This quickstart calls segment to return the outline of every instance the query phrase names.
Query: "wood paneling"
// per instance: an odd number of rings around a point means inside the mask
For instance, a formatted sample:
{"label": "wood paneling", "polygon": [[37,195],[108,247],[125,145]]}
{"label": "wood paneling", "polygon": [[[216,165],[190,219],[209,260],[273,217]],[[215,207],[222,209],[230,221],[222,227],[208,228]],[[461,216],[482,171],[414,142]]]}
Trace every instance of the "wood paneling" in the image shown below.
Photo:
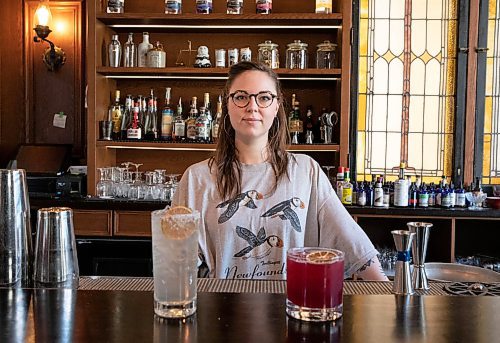
{"label": "wood paneling", "polygon": [[112,236],[112,211],[92,210],[73,210],[73,220],[75,235],[88,236]]}
{"label": "wood paneling", "polygon": [[[32,143],[73,144],[73,155],[83,156],[83,136],[82,123],[84,123],[82,95],[84,85],[82,63],[82,1],[50,2],[50,7],[52,14],[51,34],[48,38],[57,46],[63,49],[66,55],[66,63],[58,71],[50,72],[40,58],[49,45],[45,43],[33,43],[33,19],[34,13],[39,1],[26,1],[25,5],[26,25],[25,45],[26,75],[27,84],[26,91],[29,101],[26,109],[28,121],[27,142]],[[65,129],[53,126],[54,114],[62,111],[67,115]]]}
{"label": "wood paneling", "polygon": [[22,1],[2,1],[1,7],[2,19],[0,22],[0,40],[1,44],[0,53],[0,167],[4,167],[10,159],[14,158],[16,154],[18,145],[24,142],[25,138],[25,121],[24,116],[26,99],[24,95],[25,84],[23,70],[23,45],[19,43],[23,41],[23,5]]}
{"label": "wood paneling", "polygon": [[147,211],[115,211],[114,230],[114,236],[151,236],[151,212]]}

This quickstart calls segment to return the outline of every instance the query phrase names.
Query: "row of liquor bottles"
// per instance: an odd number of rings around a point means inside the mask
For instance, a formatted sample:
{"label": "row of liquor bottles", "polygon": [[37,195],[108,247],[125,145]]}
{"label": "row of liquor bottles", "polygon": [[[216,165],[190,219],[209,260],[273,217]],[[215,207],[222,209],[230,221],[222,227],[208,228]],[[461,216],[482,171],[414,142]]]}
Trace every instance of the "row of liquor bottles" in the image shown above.
{"label": "row of liquor bottles", "polygon": [[100,137],[101,139],[124,140],[146,140],[153,141],[157,140],[181,142],[201,142],[208,143],[217,141],[219,124],[222,113],[221,98],[218,98],[216,114],[212,117],[212,112],[209,93],[204,93],[204,99],[203,106],[198,107],[198,100],[195,96],[191,99],[188,117],[184,120],[181,96],[176,106],[171,104],[171,88],[167,87],[165,93],[165,101],[162,109],[158,110],[158,100],[152,88],[149,97],[127,95],[123,106],[120,100],[120,90],[115,91],[114,101],[110,106],[108,113],[108,121],[112,121],[112,131],[109,137]]}
{"label": "row of liquor bottles", "polygon": [[[127,95],[122,105],[119,89],[114,92],[114,99],[109,108],[106,122],[110,123],[111,130],[109,134],[101,136],[100,139],[109,140],[144,140],[153,141],[158,140],[180,142],[198,142],[207,143],[216,142],[218,137],[220,121],[222,116],[222,101],[219,95],[214,116],[210,99],[210,93],[204,93],[203,105],[198,108],[198,100],[195,96],[191,98],[188,115],[184,118],[182,100],[180,96],[177,105],[172,105],[171,100],[172,91],[169,86],[165,90],[165,98],[163,107],[158,110],[158,100],[152,88],[149,97]],[[292,109],[289,113],[288,124],[292,144],[332,144],[333,128],[338,118],[336,112],[330,112],[323,108],[322,113],[314,120],[312,107],[308,105],[305,120],[303,120],[296,94],[292,94],[291,104]]]}
{"label": "row of liquor bottles", "polygon": [[476,177],[476,182],[470,185],[467,189],[463,187],[462,183],[456,187],[452,182],[448,183],[447,179],[444,175],[438,184],[421,182],[421,178],[417,175],[415,181],[412,180],[410,175],[404,176],[405,164],[401,162],[399,176],[397,180],[393,182],[384,181],[384,176],[373,176],[373,181],[351,182],[349,168],[339,167],[336,182],[336,191],[339,198],[344,205],[370,206],[383,208],[387,208],[391,206],[398,207],[419,207],[423,208],[432,207],[450,208],[459,207],[468,207],[468,200],[466,196],[466,192],[482,193],[480,179]]}
{"label": "row of liquor bottles", "polygon": [[[197,14],[209,14],[213,13],[213,0],[190,0],[195,2],[195,10]],[[226,14],[243,14],[243,8],[244,0],[226,0]],[[125,13],[125,0],[107,0],[106,13]],[[182,14],[182,0],[165,0],[165,14]],[[272,13],[273,1],[271,0],[255,0],[255,10],[257,14],[268,14]],[[316,0],[316,6],[315,13],[332,13],[332,0]]]}

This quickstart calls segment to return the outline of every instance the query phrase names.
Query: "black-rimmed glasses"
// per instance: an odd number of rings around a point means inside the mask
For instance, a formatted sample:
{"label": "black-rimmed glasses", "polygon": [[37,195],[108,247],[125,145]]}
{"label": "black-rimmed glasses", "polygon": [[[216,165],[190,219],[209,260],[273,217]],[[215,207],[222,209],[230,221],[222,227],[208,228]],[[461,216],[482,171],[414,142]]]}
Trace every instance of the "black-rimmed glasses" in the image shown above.
{"label": "black-rimmed glasses", "polygon": [[261,108],[266,108],[270,106],[273,102],[275,98],[278,98],[278,96],[268,91],[264,91],[254,94],[250,94],[245,91],[237,91],[230,94],[229,95],[233,102],[237,107],[243,108],[247,106],[250,102],[251,97],[254,97],[257,105]]}

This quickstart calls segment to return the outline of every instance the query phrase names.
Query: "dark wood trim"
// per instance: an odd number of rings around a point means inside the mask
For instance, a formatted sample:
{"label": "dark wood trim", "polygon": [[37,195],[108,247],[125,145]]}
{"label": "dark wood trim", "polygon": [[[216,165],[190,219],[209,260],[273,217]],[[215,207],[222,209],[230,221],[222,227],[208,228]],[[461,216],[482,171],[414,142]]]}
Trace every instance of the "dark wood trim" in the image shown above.
{"label": "dark wood trim", "polygon": [[351,107],[350,114],[350,122],[349,137],[350,141],[349,148],[349,160],[349,164],[352,180],[356,180],[357,172],[357,137],[358,115],[359,77],[359,35],[360,7],[359,0],[352,0],[352,11],[351,56],[351,67],[350,102]]}
{"label": "dark wood trim", "polygon": [[464,165],[464,146],[466,101],[467,87],[467,60],[469,52],[468,50],[469,18],[469,0],[459,0],[457,36],[457,55],[456,78],[456,88],[455,92],[456,106],[455,118],[453,166],[452,178],[457,185],[463,181]]}
{"label": "dark wood trim", "polygon": [[483,173],[483,162],[484,128],[485,98],[486,76],[486,68],[488,37],[488,20],[489,0],[480,0],[479,9],[477,46],[475,46],[477,59],[476,90],[476,116],[474,152],[474,159],[473,176],[481,178]]}
{"label": "dark wood trim", "polygon": [[477,66],[477,54],[475,51],[475,47],[477,47],[477,41],[479,13],[479,0],[470,0],[469,29],[469,33],[468,42],[469,50],[467,74],[467,84],[465,122],[464,159],[464,184],[469,184],[473,181],[474,175],[473,167],[474,161],[474,151],[476,116],[476,88]]}
{"label": "dark wood trim", "polygon": [[352,15],[352,10],[350,1],[343,1],[342,12],[343,21],[341,33],[342,51],[341,50],[342,58],[342,74],[341,95],[340,99],[341,103],[340,124],[340,154],[339,165],[344,166],[349,166],[349,145],[350,113],[350,97],[346,95],[350,93],[351,60],[351,51],[349,48],[349,42],[351,41]]}

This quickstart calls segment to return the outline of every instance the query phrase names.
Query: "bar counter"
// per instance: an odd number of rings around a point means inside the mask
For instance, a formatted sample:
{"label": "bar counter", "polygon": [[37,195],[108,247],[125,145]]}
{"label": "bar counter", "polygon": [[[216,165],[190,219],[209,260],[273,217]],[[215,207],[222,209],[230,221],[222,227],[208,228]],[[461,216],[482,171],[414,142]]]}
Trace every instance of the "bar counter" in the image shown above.
{"label": "bar counter", "polygon": [[[322,324],[302,322],[288,317],[285,313],[285,295],[280,287],[274,286],[284,283],[269,281],[239,281],[240,286],[252,291],[246,292],[235,292],[209,291],[214,289],[225,290],[216,286],[217,280],[207,280],[200,282],[198,296],[198,309],[196,314],[184,320],[163,320],[153,315],[153,293],[149,290],[87,290],[92,281],[87,279],[86,285],[77,290],[65,289],[0,289],[0,342],[268,342],[460,342],[495,342],[500,336],[500,326],[497,318],[500,311],[500,298],[495,296],[461,296],[421,294],[410,296],[398,296],[387,294],[352,294],[352,285],[355,281],[347,281],[344,297],[344,316],[339,320]],[[391,289],[389,283],[376,283],[384,289]]]}

